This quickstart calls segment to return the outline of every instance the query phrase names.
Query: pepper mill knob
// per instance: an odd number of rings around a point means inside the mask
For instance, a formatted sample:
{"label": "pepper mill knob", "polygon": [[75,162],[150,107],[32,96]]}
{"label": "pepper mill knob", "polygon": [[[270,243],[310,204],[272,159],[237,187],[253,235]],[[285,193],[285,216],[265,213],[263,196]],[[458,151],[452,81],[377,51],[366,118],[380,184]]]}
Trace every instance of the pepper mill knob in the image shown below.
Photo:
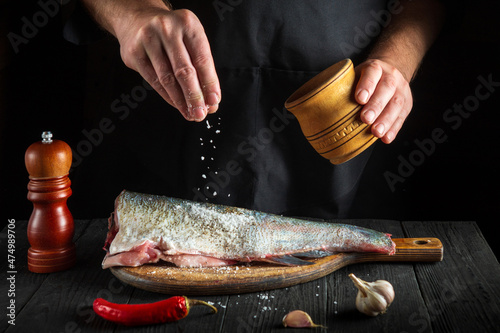
{"label": "pepper mill knob", "polygon": [[73,242],[74,228],[73,218],[67,206],[67,199],[72,193],[70,180],[68,176],[72,160],[71,148],[64,142],[59,140],[52,140],[52,132],[43,132],[41,141],[33,143],[27,150],[25,154],[25,163],[30,179],[28,186],[28,198],[33,204],[33,210],[28,225],[28,240],[31,246],[28,251],[28,270],[37,273],[48,273],[68,269],[76,263],[76,255],[75,246]]}

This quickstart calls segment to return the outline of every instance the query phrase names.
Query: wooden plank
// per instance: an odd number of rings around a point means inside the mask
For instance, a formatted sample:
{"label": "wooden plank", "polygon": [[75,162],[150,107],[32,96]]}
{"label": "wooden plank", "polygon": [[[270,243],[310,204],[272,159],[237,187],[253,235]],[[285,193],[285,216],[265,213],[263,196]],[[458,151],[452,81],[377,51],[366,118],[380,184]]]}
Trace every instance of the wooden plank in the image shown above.
{"label": "wooden plank", "polygon": [[[226,311],[226,315],[227,319],[224,324],[224,328],[223,332],[262,332],[285,331],[282,322],[283,317],[289,312],[295,310],[303,310],[310,314],[314,321],[318,324],[325,324],[327,296],[326,289],[327,287],[325,277],[320,279],[299,285],[278,289],[238,295],[230,295]],[[310,329],[294,329],[293,332],[310,332]],[[316,333],[322,330],[316,329]]]}
{"label": "wooden plank", "polygon": [[[83,235],[76,241],[78,265],[66,271],[48,274],[24,307],[18,312],[15,327],[9,327],[6,332],[14,331],[33,332],[63,332],[68,331],[91,332],[102,332],[114,329],[115,325],[108,322],[98,320],[91,307],[93,300],[97,297],[101,297],[118,302],[127,302],[134,288],[125,286],[108,272],[102,270],[100,266],[104,253],[102,246],[107,230],[107,224],[105,220],[91,220]],[[19,275],[19,277],[24,275],[34,277],[34,273],[23,271]],[[19,289],[29,287],[23,283],[19,285]]]}
{"label": "wooden plank", "polygon": [[438,236],[442,240],[444,247],[444,258],[442,263],[427,265],[415,264],[415,269],[425,302],[425,307],[419,309],[411,315],[416,329],[427,329],[426,323],[420,321],[420,315],[423,311],[428,313],[431,320],[430,324],[436,332],[500,332],[500,306],[498,300],[500,296],[500,266],[496,258],[483,237],[476,223],[472,222],[404,222],[403,227],[409,236],[426,235]]}
{"label": "wooden plank", "polygon": [[[188,317],[176,323],[134,328],[119,327],[100,318],[93,313],[91,304],[97,296],[119,303],[147,303],[166,298],[171,295],[158,294],[125,286],[107,270],[102,270],[100,266],[104,253],[101,248],[106,234],[107,226],[105,219],[91,221],[77,242],[78,265],[71,270],[46,275],[25,305],[17,314],[16,327],[8,327],[7,332],[41,331],[60,332],[111,332],[117,330],[121,332],[176,332],[181,331],[232,332],[255,332],[286,331],[281,325],[282,317],[291,310],[300,309],[309,313],[316,323],[328,326],[330,331],[346,332],[363,331],[368,327],[370,332],[450,332],[457,331],[490,332],[500,331],[499,321],[500,267],[474,223],[433,223],[435,227],[424,222],[405,222],[403,230],[398,222],[374,220],[351,221],[355,224],[392,233],[394,237],[437,237],[443,241],[445,251],[443,263],[360,263],[344,268],[317,280],[287,288],[237,295],[196,297],[214,303],[220,313],[213,315],[209,314],[202,308],[194,308]],[[354,302],[357,291],[347,275],[351,272],[366,280],[385,279],[392,283],[396,292],[396,298],[386,314],[374,318],[363,315],[355,309]],[[29,277],[39,279],[41,275],[27,272],[25,264],[24,271],[17,276],[26,280],[16,285],[24,289]],[[305,329],[293,332],[311,332]]]}
{"label": "wooden plank", "polygon": [[[0,308],[5,309],[10,299],[15,299],[16,315],[19,315],[23,308],[44,282],[50,274],[43,274],[31,273],[27,267],[27,252],[30,246],[27,237],[27,229],[28,221],[25,220],[15,221],[15,271],[18,273],[10,274],[15,276],[15,297],[11,298],[5,297],[0,298]],[[74,240],[77,241],[81,236],[89,224],[90,220],[77,220],[75,223],[75,233]],[[2,258],[7,258],[7,226],[1,231],[0,238],[2,245]],[[0,332],[9,327],[8,321],[9,317],[1,316],[0,323]],[[3,259],[0,263],[0,268],[2,272],[12,271],[7,267],[8,261]],[[0,290],[5,291],[9,290],[8,282],[5,278],[0,281]]]}
{"label": "wooden plank", "polygon": [[[327,326],[337,332],[361,332],[365,331],[374,332],[415,332],[408,321],[408,317],[412,314],[413,310],[422,307],[424,303],[419,291],[419,287],[412,263],[397,263],[368,263],[358,264],[344,268],[327,277],[328,281],[328,311]],[[357,289],[347,275],[352,273],[360,278],[370,282],[380,279],[389,281],[393,285],[395,292],[395,299],[385,314],[374,317],[367,316],[359,312],[355,306],[355,300],[357,293]],[[354,224],[391,233],[395,237],[405,237],[403,230],[399,222],[382,220],[364,220],[351,222]],[[429,323],[430,318],[424,313],[421,319]],[[421,332],[428,332],[431,330],[425,330]]]}

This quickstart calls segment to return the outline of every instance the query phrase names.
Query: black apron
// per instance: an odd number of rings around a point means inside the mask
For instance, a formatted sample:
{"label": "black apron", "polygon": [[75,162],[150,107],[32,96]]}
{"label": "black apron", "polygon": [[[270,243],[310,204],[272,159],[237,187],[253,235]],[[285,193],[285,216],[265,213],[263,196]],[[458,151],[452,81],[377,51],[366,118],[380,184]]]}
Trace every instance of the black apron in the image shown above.
{"label": "black apron", "polygon": [[[362,173],[370,154],[370,150],[339,166],[335,166],[315,152],[304,137],[296,120],[283,106],[285,100],[301,85],[320,71],[338,61],[350,57],[356,65],[363,60],[366,48],[377,35],[376,26],[381,27],[380,15],[386,1],[254,0],[200,1],[172,1],[174,8],[189,8],[200,18],[210,42],[222,91],[222,100],[218,111],[201,123],[187,122],[155,93],[149,90],[146,97],[135,100],[137,106],[128,113],[111,110],[115,117],[115,128],[74,170],[74,185],[88,197],[107,203],[108,211],[113,208],[109,202],[124,188],[131,190],[249,208],[278,214],[327,218],[346,217]],[[115,96],[141,85],[141,79],[129,73],[116,78]],[[95,184],[105,184],[105,189],[96,191]],[[125,84],[127,76],[132,76],[136,82]]]}

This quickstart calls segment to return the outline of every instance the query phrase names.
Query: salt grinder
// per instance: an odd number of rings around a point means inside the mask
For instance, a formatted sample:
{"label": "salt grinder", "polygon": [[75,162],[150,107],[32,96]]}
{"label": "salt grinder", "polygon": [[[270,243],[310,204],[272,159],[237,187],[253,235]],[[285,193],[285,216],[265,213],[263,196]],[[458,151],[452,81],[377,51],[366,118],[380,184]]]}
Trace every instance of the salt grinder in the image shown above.
{"label": "salt grinder", "polygon": [[25,163],[30,179],[28,186],[28,198],[33,204],[33,211],[30,218],[27,230],[28,240],[31,246],[28,251],[28,270],[37,273],[49,273],[68,269],[76,263],[76,253],[73,241],[74,229],[74,221],[66,203],[68,198],[72,193],[70,180],[68,175],[72,160],[72,150],[65,142],[58,140],[52,140],[52,132],[42,132],[42,141],[33,143],[27,150],[25,154]]}

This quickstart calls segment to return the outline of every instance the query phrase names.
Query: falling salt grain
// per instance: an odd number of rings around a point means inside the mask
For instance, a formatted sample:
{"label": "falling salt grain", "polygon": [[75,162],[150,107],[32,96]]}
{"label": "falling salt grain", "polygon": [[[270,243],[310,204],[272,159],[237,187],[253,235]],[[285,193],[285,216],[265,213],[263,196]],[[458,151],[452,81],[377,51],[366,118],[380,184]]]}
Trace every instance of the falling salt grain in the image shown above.
{"label": "falling salt grain", "polygon": [[215,133],[218,134],[220,133],[220,130],[216,130]]}
{"label": "falling salt grain", "polygon": [[204,160],[206,158],[203,156],[201,156],[201,160]]}
{"label": "falling salt grain", "polygon": [[[208,177],[204,174],[202,174],[202,178],[206,179]],[[208,187],[207,186],[207,188],[208,188]]]}

